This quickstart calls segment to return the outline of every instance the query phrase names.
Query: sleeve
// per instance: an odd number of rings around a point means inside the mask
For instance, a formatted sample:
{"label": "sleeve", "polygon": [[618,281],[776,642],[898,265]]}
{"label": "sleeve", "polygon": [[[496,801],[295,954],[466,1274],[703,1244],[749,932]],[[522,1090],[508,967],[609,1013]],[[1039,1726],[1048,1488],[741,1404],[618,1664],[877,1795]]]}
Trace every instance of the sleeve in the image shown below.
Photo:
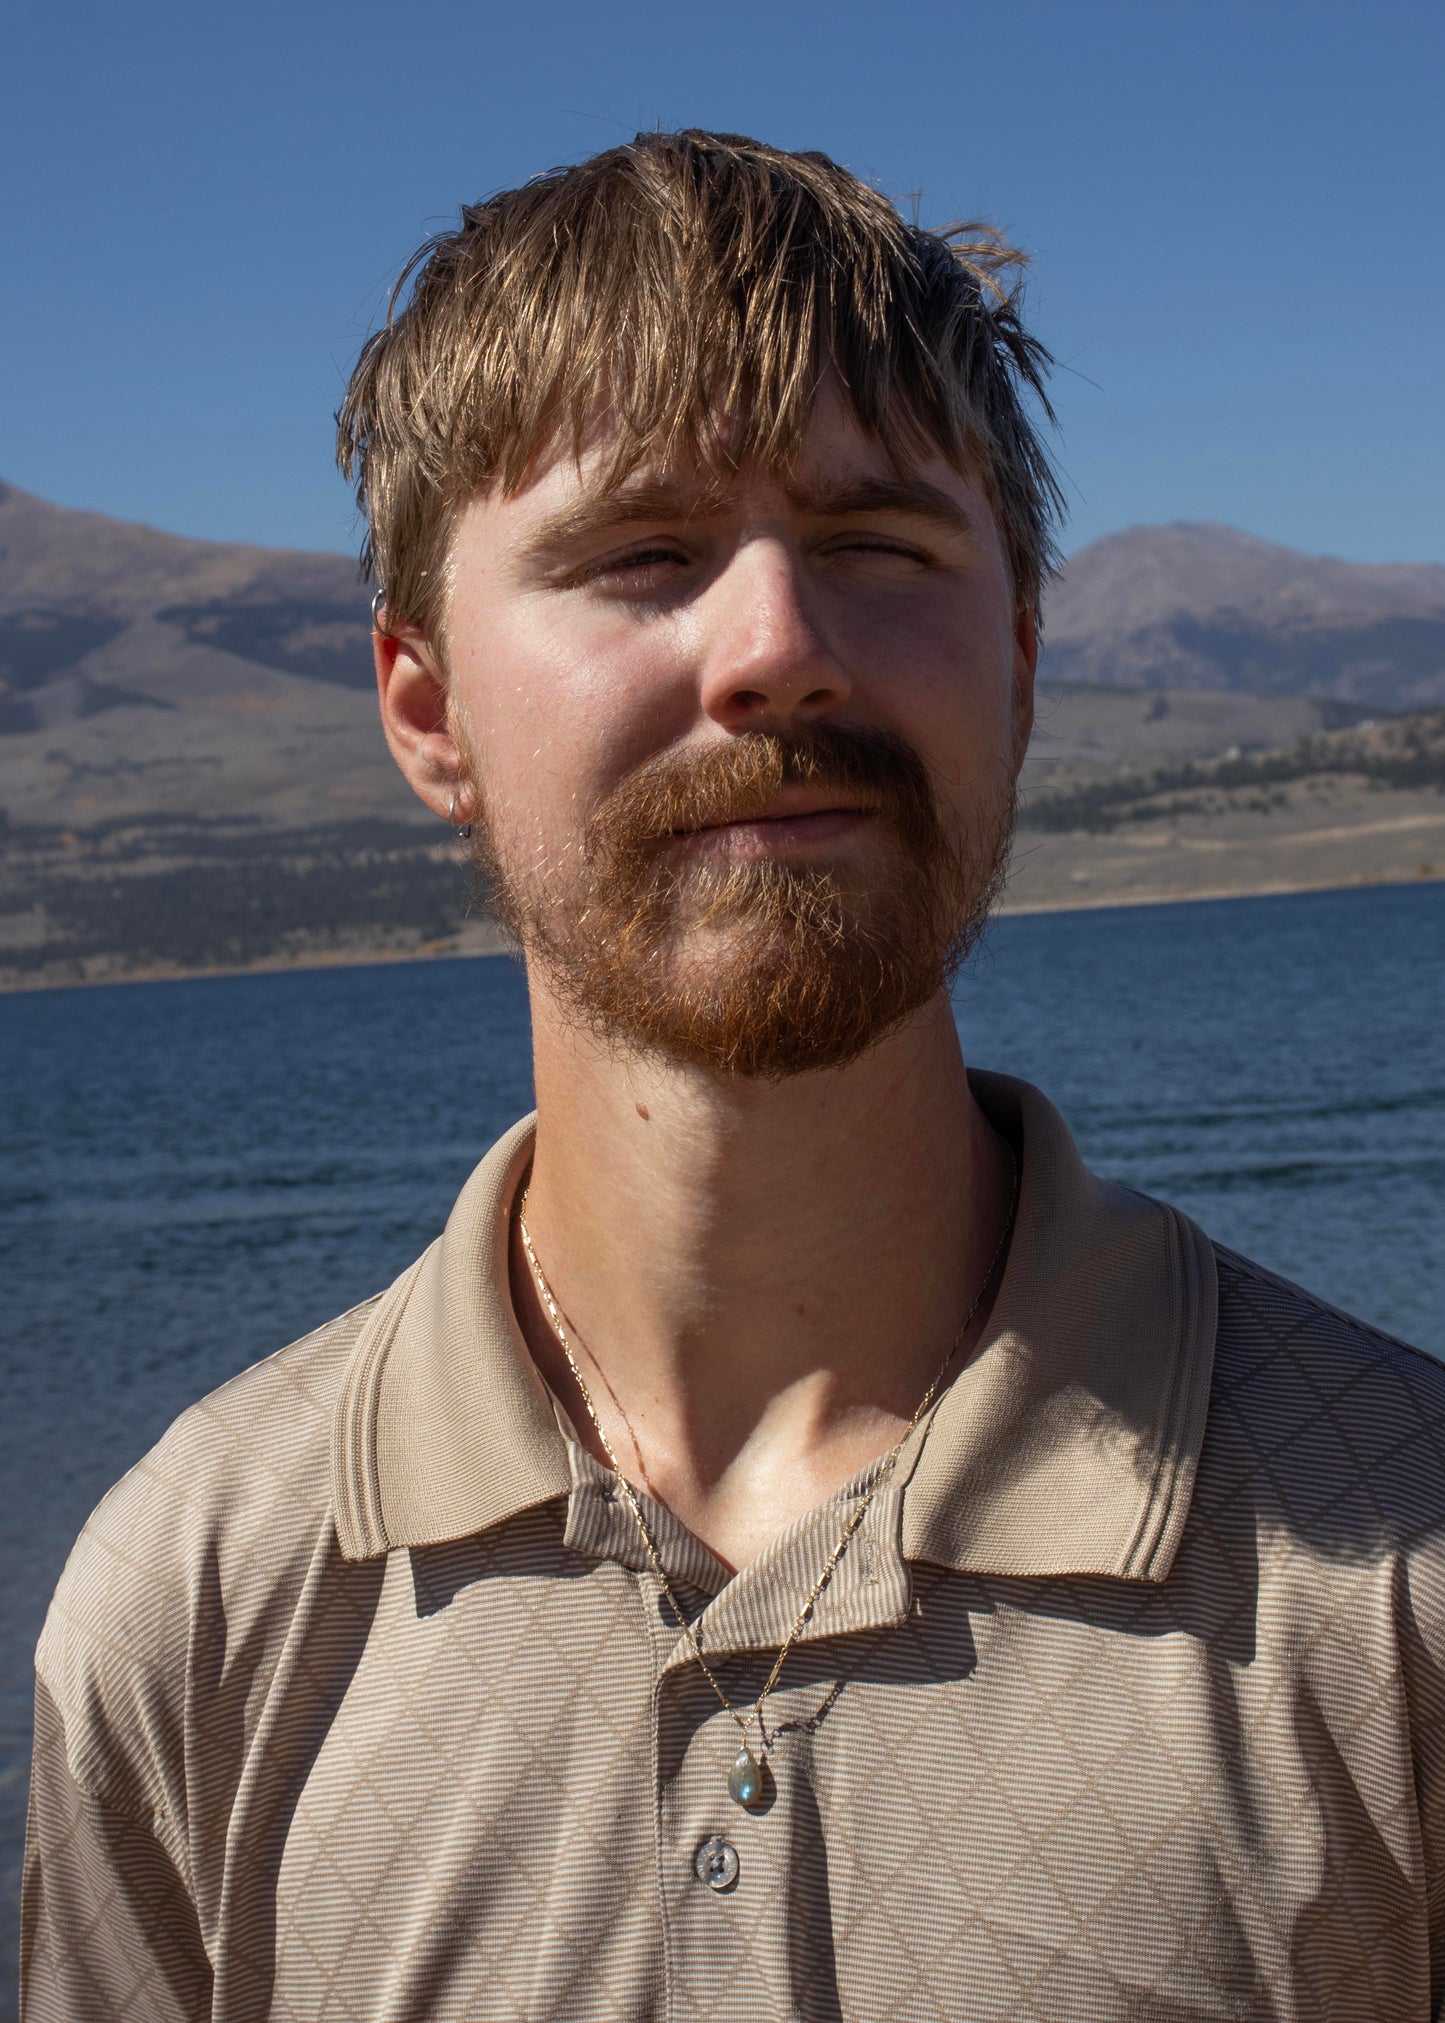
{"label": "sleeve", "polygon": [[212,1972],[189,1891],[153,1824],[134,1820],[84,1791],[71,1772],[62,1717],[42,1682],[37,1689],[34,1753],[22,1897],[21,1960],[21,2016],[24,2023],[199,2023],[211,2015]]}
{"label": "sleeve", "polygon": [[1430,1970],[1430,2016],[1433,2023],[1445,2023],[1445,1541],[1430,1540],[1425,1547],[1409,1555],[1397,1577],[1400,1675],[1408,1721],[1420,1849],[1423,1860],[1424,1906],[1428,1927]]}

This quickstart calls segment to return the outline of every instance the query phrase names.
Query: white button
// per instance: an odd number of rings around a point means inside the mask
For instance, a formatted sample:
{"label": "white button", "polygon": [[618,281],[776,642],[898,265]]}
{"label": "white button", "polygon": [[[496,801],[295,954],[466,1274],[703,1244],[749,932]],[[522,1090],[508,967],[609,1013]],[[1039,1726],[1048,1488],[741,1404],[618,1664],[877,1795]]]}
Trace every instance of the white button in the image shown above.
{"label": "white button", "polygon": [[712,1836],[701,1842],[694,1856],[694,1872],[698,1880],[718,1892],[728,1891],[735,1883],[739,1873],[739,1858],[734,1847],[720,1836]]}

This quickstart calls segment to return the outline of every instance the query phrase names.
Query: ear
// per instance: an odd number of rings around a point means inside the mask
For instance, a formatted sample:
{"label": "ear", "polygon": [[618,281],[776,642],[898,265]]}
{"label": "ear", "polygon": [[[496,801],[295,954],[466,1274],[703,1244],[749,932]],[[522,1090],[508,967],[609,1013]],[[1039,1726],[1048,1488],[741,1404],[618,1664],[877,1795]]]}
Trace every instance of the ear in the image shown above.
{"label": "ear", "polygon": [[1030,607],[1019,607],[1015,617],[1013,670],[1014,712],[1014,754],[1015,778],[1021,769],[1034,724],[1034,704],[1035,680],[1040,648],[1039,630],[1036,615]]}
{"label": "ear", "polygon": [[448,817],[455,796],[464,795],[466,775],[462,754],[452,733],[447,705],[447,691],[439,660],[423,633],[404,625],[394,633],[373,632],[372,640],[382,726],[392,755],[417,796],[439,817]]}

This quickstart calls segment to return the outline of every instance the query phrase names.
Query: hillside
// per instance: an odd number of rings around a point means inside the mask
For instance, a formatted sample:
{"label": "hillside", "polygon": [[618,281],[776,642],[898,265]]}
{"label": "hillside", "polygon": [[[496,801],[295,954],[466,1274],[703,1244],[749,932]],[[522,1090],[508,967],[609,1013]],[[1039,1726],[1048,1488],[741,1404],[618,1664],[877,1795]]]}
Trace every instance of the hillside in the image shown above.
{"label": "hillside", "polygon": [[1073,556],[1047,607],[1045,667],[1050,681],[1161,688],[1197,687],[1264,695],[1310,695],[1394,710],[1445,704],[1445,567],[1434,565],[1367,565],[1305,555],[1221,525],[1183,524],[1130,529],[1094,542]]}
{"label": "hillside", "polygon": [[[0,733],[12,736],[83,722],[127,707],[158,709],[244,695],[283,695],[256,670],[318,688],[370,694],[367,600],[351,557],[202,542],[52,505],[0,483]],[[1445,565],[1364,565],[1309,556],[1222,526],[1181,523],[1108,535],[1077,552],[1048,596],[1043,675],[1051,685],[1204,689],[1262,696],[1310,695],[1378,710],[1445,705]]]}
{"label": "hillside", "polygon": [[1445,708],[1304,735],[1279,746],[1249,750],[1233,745],[1221,757],[1160,761],[1144,757],[1123,768],[1076,760],[1027,774],[1009,887],[1009,907],[1018,911],[1445,878]]}
{"label": "hillside", "polygon": [[61,508],[0,482],[0,666],[12,695],[41,695],[57,681],[105,668],[114,643],[135,625],[158,625],[171,637],[315,680],[365,687],[369,683],[365,599],[354,559],[338,554],[298,552],[191,540],[98,514]]}
{"label": "hillside", "polygon": [[[460,851],[406,790],[387,753],[375,718],[366,594],[351,558],[195,541],[47,503],[0,484],[0,986],[493,944],[496,936],[471,899]],[[1097,812],[1120,779],[1140,783],[1185,766],[1295,750],[1391,710],[1445,703],[1445,568],[1368,567],[1302,556],[1221,527],[1134,529],[1081,549],[1050,597],[1037,730],[1024,781],[1031,840],[1013,885],[1016,904],[1062,904],[1135,888],[1138,850],[1100,854],[1102,829],[1082,827],[1071,843],[1042,806]],[[1434,843],[1413,855],[1379,844],[1382,793],[1401,820],[1429,827],[1439,788],[1388,784],[1335,770],[1332,794],[1370,800],[1358,833],[1270,872],[1288,882],[1416,875],[1443,855]],[[1249,889],[1273,847],[1261,833],[1258,872],[1238,837],[1219,869],[1228,889]],[[1188,819],[1228,828],[1241,813],[1221,806]]]}

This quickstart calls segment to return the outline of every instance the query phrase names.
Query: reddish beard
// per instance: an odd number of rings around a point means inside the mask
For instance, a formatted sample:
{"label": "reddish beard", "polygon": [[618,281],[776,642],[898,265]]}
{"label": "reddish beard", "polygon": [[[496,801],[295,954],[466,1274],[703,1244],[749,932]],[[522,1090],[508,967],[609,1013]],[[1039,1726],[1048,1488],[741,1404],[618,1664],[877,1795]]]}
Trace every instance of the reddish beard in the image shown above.
{"label": "reddish beard", "polygon": [[[850,1062],[942,990],[981,934],[1004,881],[1016,802],[1010,778],[958,840],[944,834],[925,763],[907,741],[878,730],[825,725],[737,736],[704,751],[663,753],[634,772],[594,811],[575,869],[514,874],[485,818],[485,799],[477,791],[474,852],[490,901],[568,1014],[608,1041],[744,1077],[777,1077]],[[843,805],[870,808],[878,843],[833,863],[679,854],[674,838],[695,830],[764,816],[783,788],[797,784],[840,794]]]}

